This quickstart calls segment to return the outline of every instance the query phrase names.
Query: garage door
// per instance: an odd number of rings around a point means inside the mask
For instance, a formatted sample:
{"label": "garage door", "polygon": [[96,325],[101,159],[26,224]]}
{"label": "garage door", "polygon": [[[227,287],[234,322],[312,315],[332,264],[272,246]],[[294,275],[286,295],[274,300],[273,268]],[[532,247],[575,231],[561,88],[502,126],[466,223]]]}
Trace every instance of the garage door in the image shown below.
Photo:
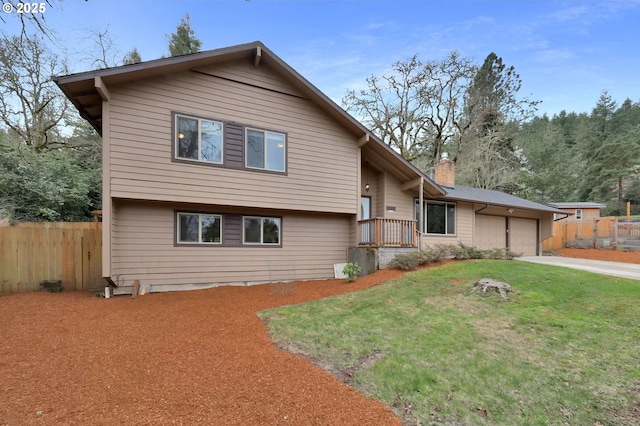
{"label": "garage door", "polygon": [[512,252],[524,255],[537,255],[538,249],[537,242],[538,238],[537,225],[537,220],[512,218],[510,221],[510,249]]}
{"label": "garage door", "polygon": [[476,215],[475,228],[475,246],[483,250],[506,247],[506,218],[499,216]]}

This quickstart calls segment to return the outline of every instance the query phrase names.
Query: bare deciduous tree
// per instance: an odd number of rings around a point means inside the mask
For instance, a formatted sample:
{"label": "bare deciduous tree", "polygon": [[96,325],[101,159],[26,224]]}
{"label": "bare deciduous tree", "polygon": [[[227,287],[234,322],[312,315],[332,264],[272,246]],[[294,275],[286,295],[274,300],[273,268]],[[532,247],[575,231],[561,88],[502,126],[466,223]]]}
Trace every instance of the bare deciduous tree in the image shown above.
{"label": "bare deciduous tree", "polygon": [[426,169],[433,165],[448,144],[452,144],[468,126],[463,121],[463,96],[476,70],[471,60],[461,57],[457,52],[453,52],[442,61],[433,61],[423,62],[415,56],[408,60],[394,63],[391,72],[380,77],[372,75],[367,80],[367,89],[357,91],[349,91],[343,100],[343,106],[360,118],[389,145],[411,161],[417,162],[419,167]]}
{"label": "bare deciduous tree", "polygon": [[51,38],[51,31],[45,19],[45,13],[48,8],[52,8],[58,2],[53,0],[45,0],[42,2],[32,2],[19,0],[15,2],[3,2],[3,13],[0,13],[0,22],[6,23],[6,19],[19,19],[21,23],[21,36],[24,37],[29,33],[28,27],[32,27],[39,33],[47,37]]}
{"label": "bare deciduous tree", "polygon": [[36,151],[51,149],[62,145],[57,128],[65,117],[68,107],[66,99],[55,86],[51,80],[52,76],[65,73],[66,69],[55,55],[49,52],[38,37],[22,37],[15,36],[8,38],[0,38],[0,121],[19,137],[21,141]]}
{"label": "bare deciduous tree", "polygon": [[509,192],[513,192],[519,181],[518,165],[514,156],[499,149],[503,137],[499,132],[490,131],[481,138],[481,142],[466,147],[459,160],[461,166],[456,168],[456,180],[461,181],[472,187],[493,190],[499,190]]}
{"label": "bare deciduous tree", "polygon": [[[95,53],[91,53],[88,59],[92,61],[91,66],[94,69],[99,69],[108,68],[120,65],[119,57],[121,57],[109,32],[108,25],[104,30],[92,29],[88,29],[84,30],[89,34],[85,39],[89,39],[96,47]],[[92,48],[91,52],[95,51]]]}

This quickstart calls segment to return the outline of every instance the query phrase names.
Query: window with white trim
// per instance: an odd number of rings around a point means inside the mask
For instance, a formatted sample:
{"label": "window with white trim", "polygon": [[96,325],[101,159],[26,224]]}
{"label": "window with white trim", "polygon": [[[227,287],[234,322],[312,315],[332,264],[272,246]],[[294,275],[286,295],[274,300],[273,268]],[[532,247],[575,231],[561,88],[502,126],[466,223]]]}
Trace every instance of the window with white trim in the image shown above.
{"label": "window with white trim", "polygon": [[[423,226],[424,232],[428,234],[451,235],[456,235],[456,204],[454,203],[427,201],[424,201],[424,210],[425,214]],[[420,214],[419,201],[415,200],[415,216],[416,220],[420,220]]]}
{"label": "window with white trim", "polygon": [[214,214],[186,213],[177,213],[177,242],[180,244],[222,244],[222,216]]}
{"label": "window with white trim", "polygon": [[281,219],[274,217],[265,217],[245,216],[243,219],[243,244],[252,245],[250,244],[263,245],[281,245]]}
{"label": "window with white trim", "polygon": [[223,123],[221,122],[175,114],[175,158],[180,159],[199,161],[219,164],[223,164]]}
{"label": "window with white trim", "polygon": [[245,166],[249,168],[253,168],[279,172],[286,172],[286,136],[282,133],[260,130],[247,127],[245,135]]}
{"label": "window with white trim", "polygon": [[575,219],[577,220],[581,220],[583,216],[582,213],[582,209],[576,209],[575,212]]}

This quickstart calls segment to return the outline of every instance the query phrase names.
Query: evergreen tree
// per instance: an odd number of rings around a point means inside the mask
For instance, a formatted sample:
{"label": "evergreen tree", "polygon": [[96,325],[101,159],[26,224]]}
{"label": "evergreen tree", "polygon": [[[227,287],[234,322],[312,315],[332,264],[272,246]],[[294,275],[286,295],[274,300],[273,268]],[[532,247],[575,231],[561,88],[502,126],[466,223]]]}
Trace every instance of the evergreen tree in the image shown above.
{"label": "evergreen tree", "polygon": [[[483,188],[501,190],[512,193],[517,191],[519,187],[518,173],[520,168],[515,141],[519,124],[532,115],[538,102],[526,99],[518,100],[517,95],[523,83],[513,66],[507,67],[495,53],[490,53],[475,75],[465,95],[465,114],[469,130],[460,136],[460,144],[453,160],[458,160],[459,183],[471,186],[477,186],[479,182],[485,182]],[[482,177],[496,170],[502,170],[489,181]],[[495,152],[488,153],[489,149]]]}
{"label": "evergreen tree", "polygon": [[169,42],[169,52],[171,57],[189,54],[199,52],[202,43],[199,39],[195,37],[195,33],[190,23],[190,16],[188,12],[181,20],[174,33],[168,36]]}
{"label": "evergreen tree", "polygon": [[555,117],[550,121],[546,115],[540,118],[536,117],[530,122],[523,125],[518,142],[521,147],[521,163],[524,170],[522,178],[522,187],[519,194],[525,198],[542,203],[547,203],[557,201],[574,201],[577,196],[573,183],[579,180],[582,164],[572,156],[572,148],[566,142],[562,125],[562,120]]}
{"label": "evergreen tree", "polygon": [[142,62],[142,60],[137,48],[134,47],[131,51],[127,53],[123,59],[123,65],[129,65],[136,64]]}
{"label": "evergreen tree", "polygon": [[91,211],[97,207],[92,202],[92,191],[100,181],[96,182],[94,169],[86,169],[74,156],[74,152],[69,150],[56,150],[37,153],[18,141],[5,140],[0,141],[0,216],[16,220],[35,221],[71,221],[86,220],[91,217]]}

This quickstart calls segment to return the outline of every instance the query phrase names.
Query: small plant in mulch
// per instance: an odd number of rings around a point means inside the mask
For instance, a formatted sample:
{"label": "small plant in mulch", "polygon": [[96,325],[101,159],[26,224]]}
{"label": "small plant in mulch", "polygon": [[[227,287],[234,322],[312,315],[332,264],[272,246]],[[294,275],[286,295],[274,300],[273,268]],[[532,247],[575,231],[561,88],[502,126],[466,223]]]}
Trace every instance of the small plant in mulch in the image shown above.
{"label": "small plant in mulch", "polygon": [[357,263],[350,262],[345,265],[342,272],[346,275],[345,281],[349,282],[353,281],[359,277],[361,273],[361,268],[359,264]]}

